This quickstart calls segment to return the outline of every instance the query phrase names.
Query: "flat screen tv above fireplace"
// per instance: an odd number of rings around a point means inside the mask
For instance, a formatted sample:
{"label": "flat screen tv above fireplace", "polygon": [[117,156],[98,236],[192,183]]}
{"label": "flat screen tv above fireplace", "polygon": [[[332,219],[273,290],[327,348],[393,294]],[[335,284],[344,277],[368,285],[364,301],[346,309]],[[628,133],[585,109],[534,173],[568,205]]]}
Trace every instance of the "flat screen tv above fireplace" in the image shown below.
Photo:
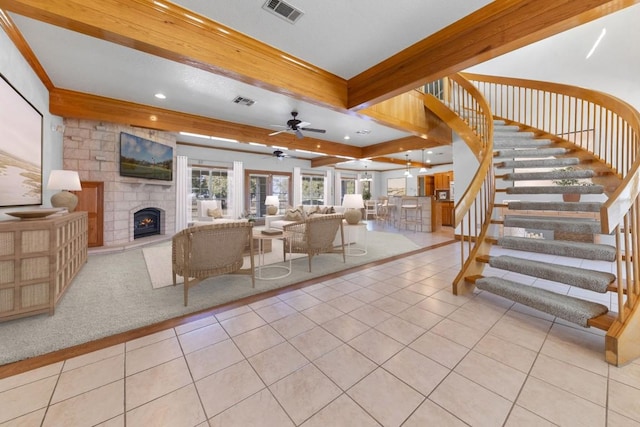
{"label": "flat screen tv above fireplace", "polygon": [[169,181],[173,181],[173,148],[169,146],[123,132],[120,133],[120,176],[158,180]]}

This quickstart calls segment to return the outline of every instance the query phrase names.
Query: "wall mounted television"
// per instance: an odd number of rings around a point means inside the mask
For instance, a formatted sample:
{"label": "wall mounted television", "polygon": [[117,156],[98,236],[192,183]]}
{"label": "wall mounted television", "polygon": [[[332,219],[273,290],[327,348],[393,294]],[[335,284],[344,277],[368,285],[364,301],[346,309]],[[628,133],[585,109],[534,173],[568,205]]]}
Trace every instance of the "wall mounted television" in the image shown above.
{"label": "wall mounted television", "polygon": [[169,146],[123,132],[120,133],[120,175],[124,177],[129,177],[169,181],[173,181],[173,148]]}

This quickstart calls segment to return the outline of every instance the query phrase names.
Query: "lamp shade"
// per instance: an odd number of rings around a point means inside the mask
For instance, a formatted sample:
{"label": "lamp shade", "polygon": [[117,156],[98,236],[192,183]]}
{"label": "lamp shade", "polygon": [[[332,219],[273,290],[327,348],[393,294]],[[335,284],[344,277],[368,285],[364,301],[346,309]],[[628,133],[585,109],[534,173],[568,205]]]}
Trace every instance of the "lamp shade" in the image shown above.
{"label": "lamp shade", "polygon": [[362,194],[345,194],[343,200],[343,207],[346,209],[360,209],[364,208],[364,203],[363,199]]}
{"label": "lamp shade", "polygon": [[82,190],[78,172],[77,171],[59,170],[52,170],[48,180],[47,189],[52,190],[63,190],[51,196],[51,203],[53,207],[62,208],[66,208],[68,212],[73,212],[78,204],[78,197],[69,191],[78,191]]}
{"label": "lamp shade", "polygon": [[77,171],[61,170],[52,170],[50,174],[48,182],[47,189],[51,190],[55,190],[78,191],[82,190],[78,172]]}
{"label": "lamp shade", "polygon": [[279,206],[279,200],[278,196],[272,195],[268,196],[266,196],[264,205],[265,204],[267,206]]}
{"label": "lamp shade", "polygon": [[279,208],[279,204],[280,204],[278,196],[272,195],[268,196],[266,196],[265,201],[264,203],[267,208],[267,214],[270,215],[276,215],[278,212]]}

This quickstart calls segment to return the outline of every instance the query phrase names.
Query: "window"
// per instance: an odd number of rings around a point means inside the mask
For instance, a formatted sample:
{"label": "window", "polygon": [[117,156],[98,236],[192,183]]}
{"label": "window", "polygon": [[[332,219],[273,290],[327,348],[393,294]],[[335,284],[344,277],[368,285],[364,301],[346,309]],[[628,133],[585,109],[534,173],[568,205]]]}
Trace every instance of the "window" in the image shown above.
{"label": "window", "polygon": [[192,167],[192,190],[194,195],[193,200],[193,208],[196,209],[197,200],[210,200],[214,199],[220,201],[220,207],[226,215],[227,203],[228,179],[228,170],[222,169],[196,167]]}
{"label": "window", "polygon": [[323,176],[302,175],[302,205],[324,205],[324,186],[325,180]]}
{"label": "window", "polygon": [[356,180],[355,178],[347,177],[342,177],[341,180],[341,193],[340,197],[341,203],[343,199],[345,194],[355,194],[356,192]]}

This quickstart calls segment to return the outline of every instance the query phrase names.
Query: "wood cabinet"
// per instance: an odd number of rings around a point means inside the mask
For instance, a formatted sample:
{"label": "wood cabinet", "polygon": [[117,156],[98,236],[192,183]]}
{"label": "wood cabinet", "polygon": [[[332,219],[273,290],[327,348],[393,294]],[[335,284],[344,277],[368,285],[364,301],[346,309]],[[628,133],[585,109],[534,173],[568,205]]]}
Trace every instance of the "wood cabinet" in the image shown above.
{"label": "wood cabinet", "polygon": [[434,179],[434,175],[422,175],[418,177],[418,196],[431,196],[435,194]]}
{"label": "wood cabinet", "polygon": [[443,202],[439,202],[440,206],[441,214],[441,224],[444,226],[453,226],[454,222],[454,205],[453,201],[447,201]]}
{"label": "wood cabinet", "polygon": [[43,313],[53,314],[57,303],[87,259],[87,212],[77,212],[40,220],[13,220],[0,222],[0,321]]}
{"label": "wood cabinet", "polygon": [[450,182],[453,181],[453,171],[448,172],[440,173],[434,175],[434,180],[435,190],[450,190]]}

